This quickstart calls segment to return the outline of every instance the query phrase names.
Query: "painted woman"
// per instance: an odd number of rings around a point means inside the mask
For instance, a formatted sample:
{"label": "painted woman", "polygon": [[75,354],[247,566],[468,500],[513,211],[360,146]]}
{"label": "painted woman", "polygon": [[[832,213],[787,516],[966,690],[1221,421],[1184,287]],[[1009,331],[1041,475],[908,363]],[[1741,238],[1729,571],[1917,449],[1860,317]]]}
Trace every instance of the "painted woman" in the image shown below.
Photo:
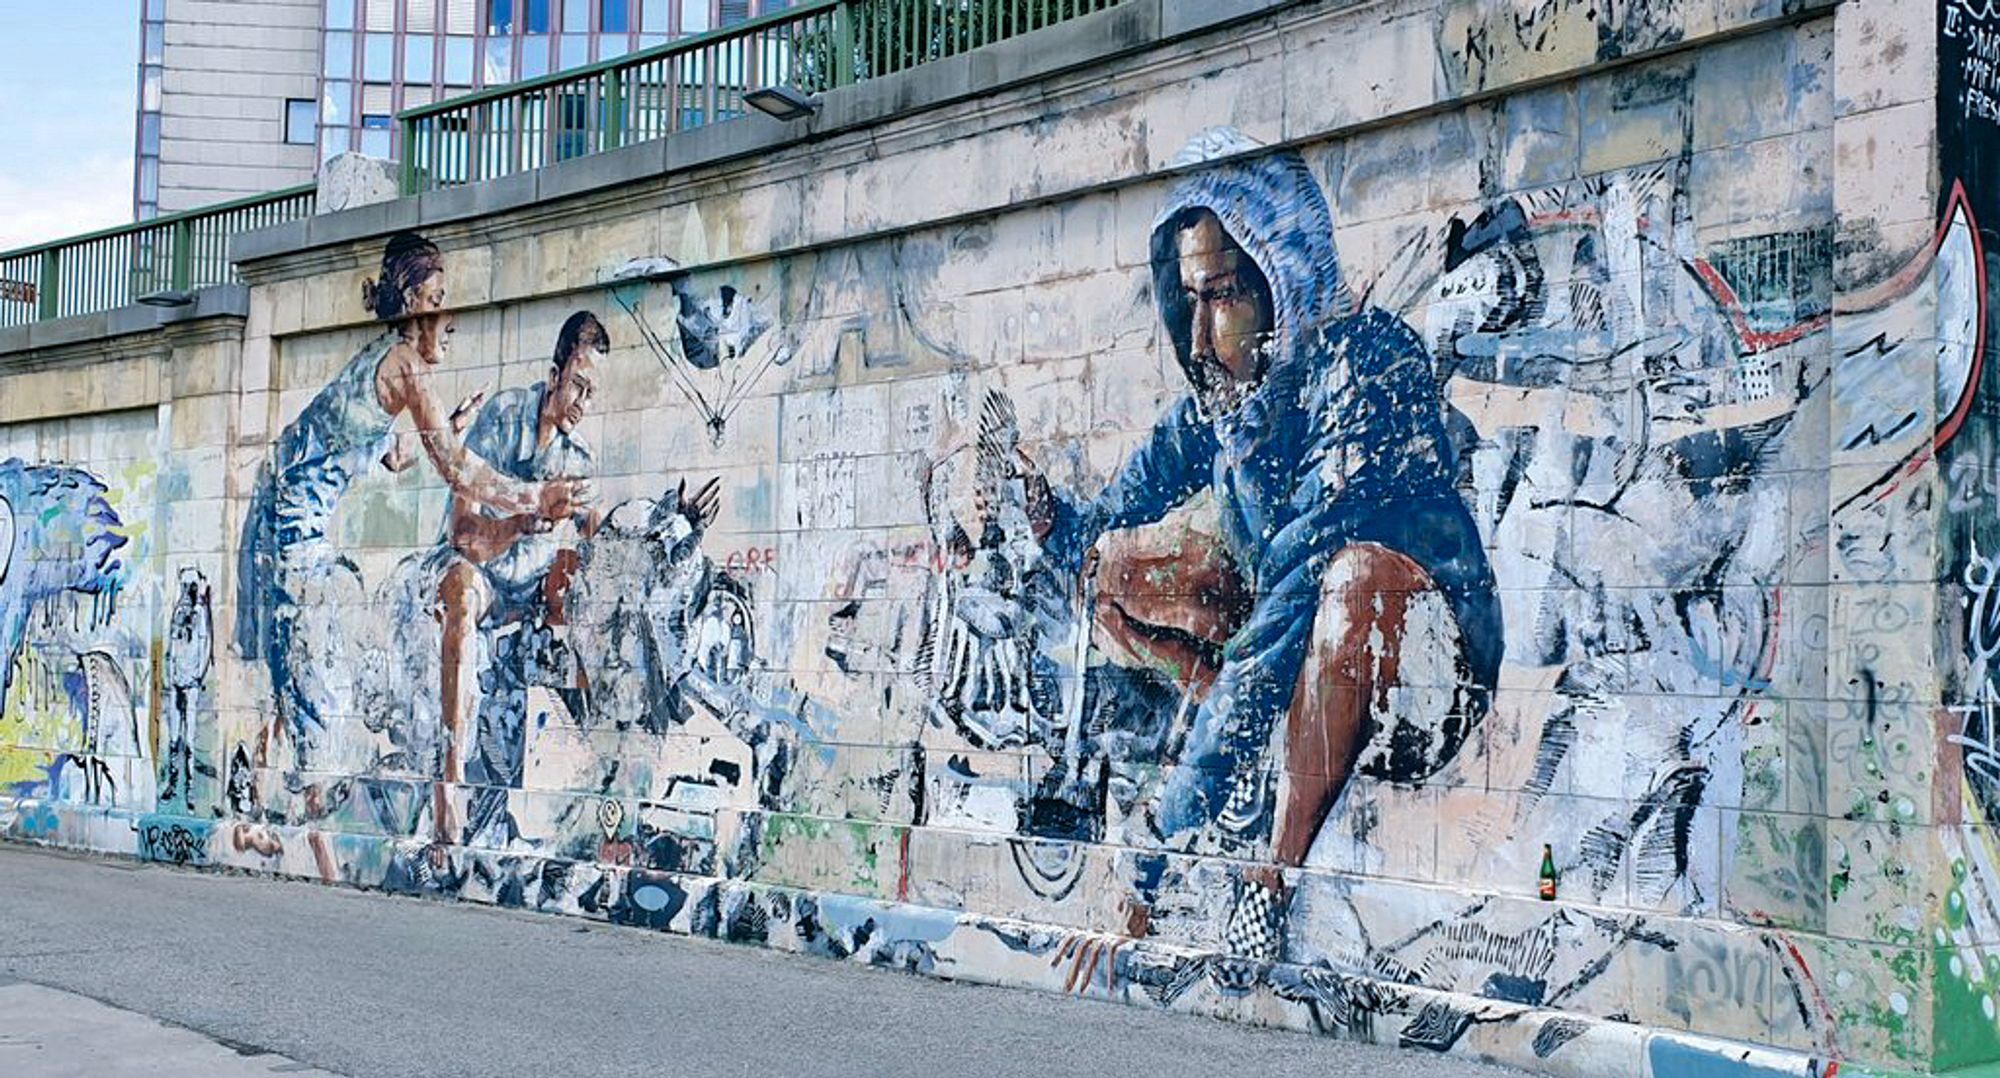
{"label": "painted woman", "polygon": [[[398,472],[426,456],[455,496],[506,513],[565,520],[589,498],[588,483],[570,480],[523,484],[501,475],[464,447],[459,433],[479,402],[477,396],[450,411],[440,402],[432,373],[445,356],[455,320],[447,310],[444,262],[439,248],[419,235],[405,231],[387,241],[378,278],[363,283],[363,304],[386,328],[359,351],[278,436],[260,472],[245,525],[239,560],[236,641],[241,654],[267,665],[275,706],[259,739],[258,764],[268,763],[271,744],[282,732],[293,740],[287,785],[305,794],[307,817],[331,812],[320,787],[299,777],[309,769],[346,775],[367,771],[375,762],[373,740],[361,724],[352,684],[361,656],[352,653],[347,629],[372,617],[358,568],[336,548],[329,534],[336,509],[356,478],[377,465]],[[415,432],[400,438],[392,428],[407,413]]]}

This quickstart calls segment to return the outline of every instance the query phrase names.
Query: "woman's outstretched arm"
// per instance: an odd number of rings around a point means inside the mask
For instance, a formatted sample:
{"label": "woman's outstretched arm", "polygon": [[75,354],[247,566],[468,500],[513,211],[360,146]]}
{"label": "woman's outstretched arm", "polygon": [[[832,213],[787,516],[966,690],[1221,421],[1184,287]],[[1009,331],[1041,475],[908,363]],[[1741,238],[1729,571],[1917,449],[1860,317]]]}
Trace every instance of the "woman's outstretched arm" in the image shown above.
{"label": "woman's outstretched arm", "polygon": [[408,410],[427,457],[456,496],[488,506],[504,515],[535,514],[554,520],[569,516],[583,491],[575,481],[556,481],[548,483],[523,483],[502,475],[468,449],[453,428],[450,417],[433,394],[414,347],[406,343],[395,345],[384,362],[385,404],[392,414]]}

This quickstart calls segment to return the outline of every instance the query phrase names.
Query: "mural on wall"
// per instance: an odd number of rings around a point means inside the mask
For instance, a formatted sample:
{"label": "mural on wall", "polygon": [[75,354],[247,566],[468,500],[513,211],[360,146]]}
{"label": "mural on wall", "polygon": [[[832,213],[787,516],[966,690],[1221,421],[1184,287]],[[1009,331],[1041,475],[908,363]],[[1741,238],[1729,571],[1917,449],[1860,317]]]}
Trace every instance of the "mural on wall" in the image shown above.
{"label": "mural on wall", "polygon": [[[717,483],[683,484],[606,508],[598,504],[593,450],[583,434],[613,337],[593,312],[575,311],[560,328],[542,382],[473,396],[446,413],[431,380],[456,327],[442,307],[449,275],[440,250],[411,233],[391,239],[365,297],[388,328],[361,349],[279,437],[261,474],[245,529],[240,572],[256,610],[238,603],[237,647],[261,660],[276,703],[268,726],[232,753],[227,793],[239,841],[265,857],[284,858],[283,827],[309,826],[311,870],[327,878],[378,870],[389,887],[456,891],[469,877],[451,852],[468,848],[555,852],[587,862],[621,849],[611,863],[626,864],[669,806],[644,802],[630,821],[616,800],[569,807],[524,838],[522,786],[535,740],[616,746],[594,761],[609,788],[623,769],[645,772],[643,740],[655,755],[698,714],[736,736],[754,759],[731,777],[754,788],[775,788],[789,751],[770,714],[775,704],[745,696],[742,684],[756,653],[756,618],[744,586],[700,551],[701,537],[719,509]],[[450,490],[439,536],[371,584],[331,540],[336,505],[352,484],[409,468],[427,458]],[[723,327],[703,337],[685,316],[682,336],[734,361],[769,324],[749,319],[750,303],[724,296]],[[415,840],[380,866],[343,864],[330,835],[351,828]],[[546,871],[543,862],[510,858],[499,885],[513,894],[561,886],[519,875]],[[705,785],[705,774],[659,780],[672,801],[675,785]],[[414,437],[395,430],[402,413],[413,419]]]}
{"label": "mural on wall", "polygon": [[[697,477],[599,509],[597,456],[580,434],[615,354],[611,329],[587,311],[564,320],[542,381],[444,412],[428,384],[452,323],[423,304],[449,278],[441,252],[412,236],[391,241],[381,277],[410,291],[399,317],[281,435],[248,524],[244,578],[279,606],[262,613],[285,646],[239,630],[238,645],[265,658],[290,755],[233,758],[231,808],[259,825],[307,825],[320,874],[768,940],[785,921],[807,948],[933,969],[959,927],[916,915],[895,933],[862,928],[873,913],[693,881],[769,881],[942,907],[952,886],[986,887],[988,913],[1062,925],[1085,903],[1092,924],[1197,949],[1164,953],[974,921],[1005,950],[1067,967],[1072,988],[1156,999],[1268,986],[1350,1033],[1395,1019],[1406,1042],[1446,1049],[1491,1013],[1395,994],[1384,983],[1538,1006],[1611,1007],[1623,962],[1691,972],[1697,952],[1646,915],[1721,913],[1725,883],[1771,927],[1753,954],[1794,1006],[1746,994],[1753,1019],[1834,1047],[1839,1016],[1787,931],[1825,925],[1823,836],[1748,818],[1823,785],[1812,729],[1782,720],[1801,673],[1784,614],[1791,584],[1832,546],[1861,550],[1909,510],[1895,478],[1961,419],[1971,354],[1930,350],[1912,297],[1924,289],[1967,305],[1968,225],[1957,217],[1885,287],[1850,297],[1838,323],[1817,225],[1698,255],[1680,160],[1522,192],[1412,232],[1370,280],[1344,274],[1331,209],[1310,161],[1217,129],[1198,138],[1156,216],[1142,301],[1173,362],[1151,433],[1101,465],[1036,432],[1014,389],[945,373],[912,470],[919,512],[896,545],[837,562],[817,617],[766,614],[787,577],[732,571],[705,549],[726,495],[720,479]],[[835,320],[808,306],[791,334],[745,285],[702,307],[690,280],[612,287],[669,390],[677,374],[796,351],[822,373],[892,335],[909,363],[974,354],[914,301],[929,285],[905,274],[880,309]],[[419,447],[451,489],[441,535],[371,588],[328,542],[330,508],[348,483],[413,462]],[[1569,896],[1622,914],[1438,897],[1390,904],[1364,877],[1422,872],[1476,880],[1528,879],[1546,841]],[[1793,509],[1791,478],[1825,449],[1794,435],[1817,409],[1834,423],[1834,444],[1882,462],[1837,481],[1831,518]],[[914,870],[911,833],[876,822],[1003,837],[999,874],[958,881]],[[439,418],[409,454],[398,450],[392,398]],[[1934,357],[1938,412],[1910,408],[1898,388]],[[283,858],[281,829],[238,831],[239,852]],[[672,303],[681,333],[653,334],[648,303]],[[707,411],[699,425],[723,450],[743,434]],[[333,841],[353,830],[389,836],[387,855]],[[372,631],[359,605],[395,612]]]}
{"label": "mural on wall", "polygon": [[730,285],[722,285],[710,295],[696,295],[672,259],[652,257],[633,260],[611,276],[615,280],[643,280],[665,273],[672,283],[673,319],[677,349],[667,343],[648,316],[644,286],[627,283],[611,288],[612,301],[626,313],[680,399],[695,410],[715,446],[725,444],[729,423],[767,374],[790,360],[790,350],[761,303]]}
{"label": "mural on wall", "polygon": [[31,464],[17,458],[0,461],[0,717],[0,780],[12,796],[35,796],[97,804],[141,804],[150,796],[151,784],[142,778],[151,747],[141,725],[146,714],[145,645],[121,627],[120,610],[136,557],[133,533],[111,504],[115,494],[105,482],[82,468],[56,464]]}
{"label": "mural on wall", "polygon": [[[1939,640],[1940,653],[1957,661],[1940,663],[1953,753],[1945,755],[1939,769],[1939,804],[1951,806],[1943,823],[1982,825],[1942,828],[1950,884],[1934,914],[1940,958],[1934,977],[1939,1069],[2000,1057],[2000,984],[1990,932],[2000,919],[2000,855],[1992,845],[1989,826],[2000,817],[2000,626],[1995,604],[2000,533],[1995,513],[1996,463],[2000,463],[2000,427],[1994,420],[1996,335],[1987,307],[1949,307],[1941,296],[1939,337],[1973,351],[1975,392],[1953,437],[1941,439],[1938,454],[1946,498],[1937,551],[1941,615],[1950,637]],[[1991,257],[2000,250],[2000,9],[1982,0],[1940,0],[1938,7],[1938,143],[1947,218],[1964,232],[1961,274],[1985,296],[1997,274]]]}
{"label": "mural on wall", "polygon": [[[1603,76],[1616,104],[1585,123],[1660,133],[1658,151],[1575,176],[1576,145],[1541,146],[1570,103],[1542,92],[1341,142],[1272,151],[1230,127],[1202,131],[1156,183],[781,259],[692,272],[653,252],[614,251],[602,290],[463,315],[479,357],[454,351],[453,255],[419,235],[391,237],[362,292],[373,339],[308,334],[284,342],[288,370],[337,350],[257,469],[230,582],[184,565],[170,587],[157,677],[104,628],[131,554],[103,483],[71,467],[1,465],[0,646],[21,702],[63,685],[63,757],[13,791],[153,809],[134,829],[144,854],[573,912],[929,971],[1008,969],[1070,991],[1188,1006],[1268,992],[1319,1027],[1443,1050],[1532,1006],[1629,1017],[1842,1055],[1912,1059],[1910,1002],[1928,989],[1892,843],[1929,803],[1922,630],[1941,620],[1913,586],[1846,598],[1829,580],[1929,580],[1937,468],[1953,537],[1938,553],[1965,616],[1950,625],[1965,813],[1986,820],[1999,802],[1993,710],[1992,422],[1985,412],[1984,177],[1973,164],[1924,236],[1837,254],[1826,131],[1801,118],[1832,98],[1830,40],[1792,31]],[[1796,155],[1806,180],[1754,213],[1717,194],[1697,89],[1767,68],[1789,72],[1751,133]],[[1991,1006],[1976,919],[1996,917],[1991,854],[1966,838],[1959,889],[1962,1007]],[[1468,86],[1505,76],[1534,30],[1472,22],[1440,49]],[[158,683],[158,798],[93,764],[149,714],[128,686]],[[415,542],[355,541],[366,501],[387,489],[426,499]],[[1471,161],[1451,195],[1378,203],[1430,161]],[[1640,11],[1604,47],[1642,47],[1663,29]],[[1552,1021],[1534,1043],[1548,1057],[1583,1032]],[[217,706],[239,661],[255,706]],[[1546,844],[1563,901],[1532,897]],[[453,403],[455,385],[496,370],[502,383]],[[1952,0],[1967,34],[1992,13]]]}
{"label": "mural on wall", "polygon": [[[1429,356],[1416,332],[1391,313],[1358,309],[1340,274],[1329,210],[1302,158],[1280,153],[1203,171],[1172,195],[1151,240],[1154,296],[1190,393],[1175,404],[1100,494],[1055,493],[1019,445],[1004,397],[990,400],[973,467],[976,516],[934,521],[947,566],[938,644],[930,651],[941,711],[974,729],[990,749],[1006,742],[995,727],[1065,751],[1041,796],[1099,816],[1065,788],[1096,774],[1081,716],[1119,712],[1119,686],[1137,703],[1149,688],[1185,714],[1170,758],[1160,729],[1149,762],[1173,765],[1141,814],[1149,846],[1204,850],[1301,866],[1351,772],[1417,783],[1448,763],[1483,718],[1501,665],[1502,621],[1491,569],[1469,511],[1455,489],[1456,469]],[[1278,872],[1241,884],[1226,934],[1235,951],[1255,960],[1279,957],[1286,896]],[[1079,684],[1093,651],[1105,657],[1098,700],[1082,690],[1066,709],[1054,684],[1067,651],[1070,684]],[[1206,525],[1163,519],[1202,493],[1212,508]],[[1137,905],[1149,907],[1161,863],[1143,865]],[[1402,679],[1406,635],[1412,664],[1430,677]],[[1040,605],[1068,625],[1033,626]],[[1242,151],[1219,134],[1205,150]],[[1283,719],[1283,770],[1272,738]]]}
{"label": "mural on wall", "polygon": [[167,717],[166,745],[159,798],[162,809],[172,808],[178,796],[180,809],[191,814],[196,810],[196,774],[212,779],[218,775],[213,765],[195,751],[202,731],[214,729],[208,681],[213,665],[213,621],[210,584],[198,568],[181,568],[169,617],[165,662],[166,680],[164,705]]}
{"label": "mural on wall", "polygon": [[[1949,222],[1930,252],[1836,320],[1819,223],[1702,253],[1686,210],[1686,158],[1526,190],[1414,229],[1369,279],[1353,279],[1335,248],[1336,220],[1312,161],[1218,129],[1199,138],[1158,208],[1137,310],[1173,361],[1150,433],[1113,458],[1087,461],[1040,429],[1016,388],[948,372],[980,348],[920,301],[946,263],[912,239],[872,305],[822,291],[827,258],[796,281],[616,283],[612,299],[713,444],[744,437],[727,419],[782,355],[804,358],[803,385],[892,338],[902,363],[946,367],[912,472],[921,511],[891,546],[848,562],[817,617],[766,614],[793,571],[734,573],[705,548],[726,490],[701,475],[600,509],[597,458],[580,433],[614,353],[613,330],[586,311],[563,322],[543,381],[447,412],[428,382],[450,336],[445,255],[413,236],[392,241],[371,299],[395,320],[279,437],[247,526],[243,578],[264,607],[239,611],[238,645],[264,662],[277,706],[263,765],[292,773],[234,799],[263,822],[398,838],[388,862],[315,849],[320,873],[766,939],[786,920],[807,947],[929,967],[957,929],[917,918],[897,932],[862,932],[857,911],[690,884],[702,876],[777,882],[944,907],[951,881],[914,870],[911,842],[873,821],[1005,836],[981,910],[1059,925],[1083,902],[1091,924],[1198,948],[1176,956],[982,924],[1004,949],[1070,966],[1073,987],[1171,1000],[1190,990],[1237,992],[1263,981],[1345,1029],[1401,1015],[1409,1042],[1450,1048],[1484,1013],[1417,1006],[1382,982],[1536,1005],[1590,1007],[1625,961],[1682,969],[1694,955],[1645,913],[1719,913],[1728,879],[1776,926],[1824,925],[1822,835],[1746,832],[1732,813],[1801,795],[1772,768],[1817,768],[1811,730],[1782,720],[1794,685],[1784,607],[1801,565],[1904,510],[1891,477],[1963,409],[1964,357],[1938,364],[1939,412],[1899,412],[1898,386],[1928,357],[1908,296],[1963,286],[1964,225]],[[420,458],[451,488],[441,536],[372,586],[330,545],[328,519],[347,485]],[[1527,881],[1546,841],[1570,896],[1622,915],[1471,900],[1389,907],[1352,873]],[[1815,409],[1882,466],[1835,492],[1839,534],[1793,505],[1791,478],[1825,449],[1794,437]],[[1758,959],[1797,1001],[1821,998],[1812,965],[1774,929]],[[1763,997],[1750,1010],[1830,1039],[1835,1017],[1802,1001],[1788,1019]],[[799,522],[857,511],[814,489]],[[960,273],[989,272],[1006,252],[966,246]],[[684,378],[745,366],[716,398]],[[392,428],[405,409],[425,434],[405,452]],[[395,610],[372,640],[354,608]]]}

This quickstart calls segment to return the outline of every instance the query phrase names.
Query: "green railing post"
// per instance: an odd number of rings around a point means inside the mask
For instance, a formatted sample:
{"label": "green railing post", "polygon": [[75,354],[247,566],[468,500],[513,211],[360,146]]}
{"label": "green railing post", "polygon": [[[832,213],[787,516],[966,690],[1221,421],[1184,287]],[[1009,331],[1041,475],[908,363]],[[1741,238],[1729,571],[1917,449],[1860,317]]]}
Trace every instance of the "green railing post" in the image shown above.
{"label": "green railing post", "polygon": [[624,115],[623,70],[614,68],[607,73],[605,88],[605,106],[607,114],[604,129],[604,149],[622,148],[625,128]]}
{"label": "green railing post", "polygon": [[417,184],[417,173],[415,160],[409,149],[415,142],[415,130],[421,120],[410,120],[403,123],[402,141],[403,147],[401,166],[401,194],[412,195],[420,193]]}
{"label": "green railing post", "polygon": [[[765,65],[786,63],[765,51],[769,43],[801,70],[787,73],[797,89],[819,93],[907,69],[1118,4],[1121,0],[789,0],[783,7],[740,23],[681,38],[632,53],[408,109],[398,115],[402,193],[420,194],[448,184],[490,179],[737,116],[744,91],[778,81]],[[452,168],[449,123],[459,123],[479,156],[478,167]],[[580,123],[566,109],[571,102],[585,109]]]}
{"label": "green railing post", "polygon": [[25,321],[44,321],[108,310],[134,301],[140,295],[169,288],[184,291],[237,280],[226,259],[228,238],[242,231],[311,215],[315,197],[314,186],[307,184],[24,248],[0,252],[0,275],[16,280],[30,276],[35,293]]}
{"label": "green railing post", "polygon": [[850,85],[854,82],[855,17],[854,2],[847,0],[834,9],[833,42],[834,61],[831,88]]}
{"label": "green railing post", "polygon": [[174,222],[172,233],[172,246],[169,288],[178,291],[190,290],[192,279],[192,249],[193,229],[190,221],[184,219]]}
{"label": "green railing post", "polygon": [[56,319],[59,315],[59,296],[61,249],[46,250],[41,256],[40,273],[38,285],[38,320],[46,321]]}

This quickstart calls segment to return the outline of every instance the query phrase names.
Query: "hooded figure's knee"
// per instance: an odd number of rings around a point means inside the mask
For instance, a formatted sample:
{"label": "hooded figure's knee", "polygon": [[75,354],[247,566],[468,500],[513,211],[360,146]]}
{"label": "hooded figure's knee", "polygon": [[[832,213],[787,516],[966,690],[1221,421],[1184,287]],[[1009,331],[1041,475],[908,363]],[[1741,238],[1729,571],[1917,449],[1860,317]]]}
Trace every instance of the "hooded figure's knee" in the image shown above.
{"label": "hooded figure's knee", "polygon": [[1416,781],[1437,771],[1456,754],[1481,709],[1467,705],[1473,696],[1464,635],[1449,601],[1428,572],[1409,556],[1376,544],[1353,544],[1334,557],[1323,578],[1313,635],[1294,713],[1294,739],[1347,741],[1353,748],[1323,745],[1324,754],[1351,759],[1353,770],[1390,781]]}

